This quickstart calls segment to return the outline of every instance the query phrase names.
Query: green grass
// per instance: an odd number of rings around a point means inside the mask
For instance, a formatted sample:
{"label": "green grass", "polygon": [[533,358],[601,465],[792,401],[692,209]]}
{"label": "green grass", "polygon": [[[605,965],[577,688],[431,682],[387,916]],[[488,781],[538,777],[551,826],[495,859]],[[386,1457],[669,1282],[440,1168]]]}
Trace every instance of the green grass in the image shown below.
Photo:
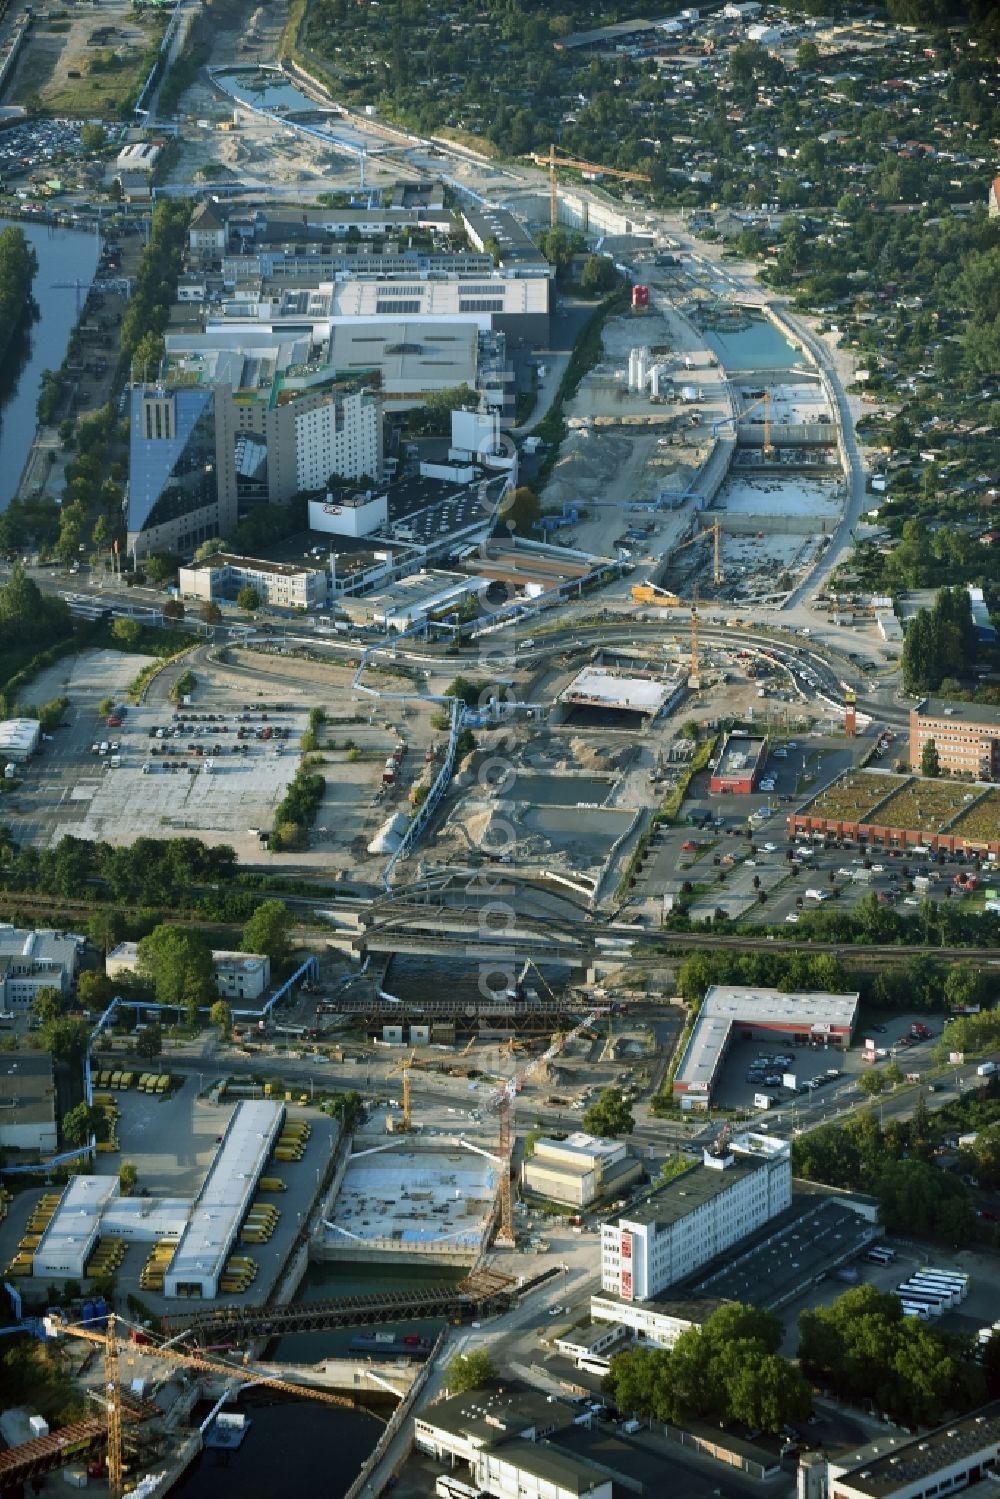
{"label": "green grass", "polygon": [[93,51],[82,60],[81,70],[85,73],[81,79],[68,79],[59,87],[43,87],[41,91],[43,108],[51,115],[90,118],[123,116],[130,111],[149,72],[161,42],[166,25],[166,19],[162,14],[131,18],[131,23],[140,26],[144,33],[144,44],[141,49],[130,46],[119,64],[115,58],[106,69],[94,72],[85,69],[111,56],[102,49]]}

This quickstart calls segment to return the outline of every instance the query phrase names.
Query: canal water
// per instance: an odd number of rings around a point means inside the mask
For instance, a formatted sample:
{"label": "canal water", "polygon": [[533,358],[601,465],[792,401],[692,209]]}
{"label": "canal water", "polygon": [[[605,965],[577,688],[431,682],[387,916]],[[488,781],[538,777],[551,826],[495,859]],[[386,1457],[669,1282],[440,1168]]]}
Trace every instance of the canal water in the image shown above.
{"label": "canal water", "polygon": [[[260,1405],[264,1392],[256,1390],[244,1407],[251,1423],[243,1444],[235,1452],[204,1451],[171,1492],[182,1499],[284,1499],[294,1495],[341,1499],[378,1440],[384,1423],[362,1410],[346,1410],[275,1393],[275,1404]],[[295,1299],[297,1303],[458,1281],[468,1272],[456,1266],[400,1265],[368,1265],[345,1262],[310,1265]],[[280,1362],[315,1363],[326,1357],[348,1356],[353,1335],[371,1329],[349,1328],[286,1336],[267,1348],[267,1358]],[[434,1339],[443,1324],[441,1319],[404,1319],[383,1329]]]}
{"label": "canal water", "polygon": [[753,319],[747,327],[730,331],[705,331],[706,344],[718,355],[720,362],[727,371],[782,369],[790,368],[803,361],[802,355],[768,319]]}
{"label": "canal water", "polygon": [[99,242],[93,233],[25,221],[0,219],[0,231],[13,223],[20,227],[37,255],[38,267],[32,291],[40,316],[26,329],[26,335],[14,343],[0,371],[0,510],[5,509],[16,492],[34,438],[37,402],[43,369],[57,370],[62,363],[77,316],[77,293],[74,285],[65,287],[52,284],[82,281],[81,298],[93,279],[99,258]]}

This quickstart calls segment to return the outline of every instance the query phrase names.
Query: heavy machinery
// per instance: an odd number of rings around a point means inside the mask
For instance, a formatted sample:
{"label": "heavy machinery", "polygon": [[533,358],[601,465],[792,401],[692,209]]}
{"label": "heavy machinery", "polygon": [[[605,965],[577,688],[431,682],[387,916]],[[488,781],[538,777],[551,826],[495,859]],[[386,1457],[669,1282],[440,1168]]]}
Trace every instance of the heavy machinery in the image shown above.
{"label": "heavy machinery", "polygon": [[[621,170],[576,159],[563,152],[554,144],[550,144],[548,155],[530,152],[524,158],[532,161],[537,165],[549,168],[550,224],[554,229],[558,223],[557,168],[566,168],[590,174],[603,175],[625,181],[647,182],[651,179],[645,174]],[[585,221],[583,227],[585,233],[588,226]]]}
{"label": "heavy machinery", "polygon": [[[105,1330],[66,1321],[59,1315],[44,1318],[46,1334],[56,1337],[65,1335],[82,1339],[104,1349],[104,1390],[107,1419],[107,1478],[111,1499],[122,1499],[124,1484],[123,1429],[123,1404],[120,1373],[121,1344],[118,1332],[119,1318],[110,1313]],[[144,1329],[134,1328],[135,1342],[141,1344],[141,1355],[155,1357],[183,1366],[279,1390],[341,1407],[353,1408],[355,1403],[351,1398],[304,1386],[269,1375],[248,1364],[231,1365],[218,1358],[209,1358],[166,1344],[154,1343]]]}

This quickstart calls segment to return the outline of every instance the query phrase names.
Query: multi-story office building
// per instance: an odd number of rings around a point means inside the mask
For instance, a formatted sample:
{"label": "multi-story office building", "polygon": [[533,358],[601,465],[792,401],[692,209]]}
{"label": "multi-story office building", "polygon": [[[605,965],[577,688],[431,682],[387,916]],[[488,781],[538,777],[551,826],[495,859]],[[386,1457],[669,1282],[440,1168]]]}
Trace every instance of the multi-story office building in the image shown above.
{"label": "multi-story office building", "polygon": [[131,466],[128,505],[128,550],[139,558],[164,549],[188,555],[205,539],[226,534],[238,521],[240,505],[263,501],[285,503],[301,491],[322,489],[331,478],[378,480],[382,466],[382,420],[380,399],[370,380],[337,376],[329,366],[310,362],[308,341],[294,340],[276,345],[268,332],[265,345],[260,334],[237,347],[222,338],[168,341],[168,358],[160,383],[132,388]]}
{"label": "multi-story office building", "polygon": [[704,1151],[703,1164],[690,1168],[602,1229],[602,1289],[627,1301],[645,1301],[695,1272],[698,1268],[753,1233],[791,1204],[791,1161],[788,1143],[761,1135],[746,1134],[718,1151]]}
{"label": "multi-story office building", "polygon": [[929,698],[910,710],[910,734],[909,757],[911,768],[919,770],[925,745],[933,739],[941,768],[980,781],[1000,780],[1000,709],[977,703],[956,702]]}

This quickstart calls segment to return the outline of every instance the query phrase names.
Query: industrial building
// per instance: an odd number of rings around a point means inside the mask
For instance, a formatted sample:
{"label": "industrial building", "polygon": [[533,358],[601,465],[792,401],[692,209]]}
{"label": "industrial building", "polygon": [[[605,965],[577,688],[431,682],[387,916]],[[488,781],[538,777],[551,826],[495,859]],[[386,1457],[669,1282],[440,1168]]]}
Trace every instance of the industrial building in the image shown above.
{"label": "industrial building", "polygon": [[527,1191],[548,1199],[582,1209],[603,1198],[619,1194],[642,1175],[642,1164],[630,1155],[624,1142],[597,1138],[578,1131],[564,1139],[541,1138],[535,1141],[533,1152],[522,1164],[522,1184]]}
{"label": "industrial building", "polygon": [[928,698],[910,710],[909,760],[912,767],[920,767],[924,746],[933,739],[941,768],[976,781],[1000,781],[1000,708],[978,704]]}
{"label": "industrial building", "polygon": [[762,1135],[746,1134],[704,1152],[703,1161],[654,1191],[614,1221],[602,1225],[601,1256],[601,1288],[627,1302],[645,1302],[680,1281],[784,1211],[791,1204],[791,1155],[788,1143]]}
{"label": "industrial building", "polygon": [[857,1017],[859,993],[791,992],[742,986],[713,985],[707,991],[676,1070],[672,1088],[683,1110],[708,1109],[723,1060],[737,1029],[744,1039],[804,1038],[846,1049],[850,1044]]}
{"label": "industrial building", "polygon": [[17,764],[27,760],[36,752],[40,739],[41,728],[39,720],[23,717],[0,721],[0,762],[5,761]]}
{"label": "industrial building", "polygon": [[710,1315],[724,1303],[720,1300],[706,1298],[686,1300],[667,1297],[653,1297],[641,1303],[629,1302],[610,1294],[594,1294],[591,1298],[591,1316],[594,1322],[609,1324],[613,1329],[622,1328],[638,1341],[669,1349],[673,1347],[682,1333],[694,1327],[700,1328]]}
{"label": "industrial building", "polygon": [[[235,999],[248,1001],[260,999],[267,993],[270,986],[270,959],[265,955],[213,949],[212,958],[220,997],[229,1000]],[[134,973],[138,971],[138,942],[124,940],[108,953],[105,962],[107,977],[114,978],[125,972]]]}
{"label": "industrial building", "polygon": [[612,1499],[613,1486],[611,1474],[557,1445],[558,1431],[570,1425],[567,1406],[557,1406],[540,1393],[506,1389],[478,1390],[440,1400],[420,1413],[413,1422],[415,1447],[440,1462],[465,1463],[471,1470],[472,1491],[503,1499],[575,1499],[586,1494],[591,1499]]}
{"label": "industrial building", "polygon": [[103,1208],[120,1193],[118,1176],[74,1176],[68,1182],[55,1213],[42,1235],[40,1243],[33,1253],[32,1276],[38,1278],[57,1276],[82,1279],[85,1267],[99,1235]]}
{"label": "industrial building", "polygon": [[314,610],[327,605],[329,593],[329,575],[326,567],[273,562],[221,552],[179,568],[178,580],[181,597],[216,602],[235,602],[241,589],[248,586],[255,588],[264,606],[280,609]]}
{"label": "industrial building", "polygon": [[766,760],[768,743],[767,738],[732,732],[727,735],[710,778],[710,793],[748,794],[757,790]]}
{"label": "industrial building", "polygon": [[[932,1495],[952,1494],[994,1477],[1000,1464],[1000,1402],[995,1402],[913,1438],[887,1433],[868,1445],[825,1461],[820,1454],[807,1454],[805,1485],[798,1490],[807,1499],[883,1499],[926,1499]],[[990,1491],[995,1491],[995,1480],[987,1485]]]}
{"label": "industrial building", "polygon": [[555,275],[555,266],[548,262],[522,223],[510,212],[493,204],[484,204],[480,206],[462,206],[462,221],[470,243],[479,251],[489,248],[499,267],[507,276],[552,279]]}
{"label": "industrial building", "polygon": [[280,1131],[285,1115],[284,1105],[270,1102],[242,1102],[236,1107],[164,1276],[164,1293],[167,1297],[190,1296],[213,1298],[217,1295],[220,1278],[246,1212],[254,1199],[258,1181]]}
{"label": "industrial building", "polygon": [[46,1153],[53,1153],[57,1146],[56,1095],[51,1052],[21,1052],[0,1054],[0,1148]]}
{"label": "industrial building", "polygon": [[475,323],[428,321],[419,319],[383,318],[373,323],[350,321],[333,326],[330,333],[329,360],[337,370],[371,376],[375,373],[386,411],[403,411],[423,404],[429,395],[461,386],[476,390],[479,376],[479,329]]}
{"label": "industrial building", "polygon": [[498,329],[509,337],[541,348],[549,345],[551,284],[547,277],[512,277],[493,274],[472,279],[457,278],[422,280],[413,277],[376,280],[352,279],[341,281],[332,290],[331,312],[334,322],[356,319],[369,322],[386,317],[417,317],[443,323],[470,321],[483,330]]}
{"label": "industrial building", "polygon": [[40,987],[51,987],[66,995],[72,986],[85,942],[83,935],[44,929],[36,931],[20,929],[4,923],[0,925],[0,1008],[13,1013],[22,1013],[29,1009]]}
{"label": "industrial building", "polygon": [[442,570],[426,569],[401,579],[383,589],[354,597],[344,597],[339,600],[339,608],[355,625],[380,627],[388,630],[403,631],[431,616],[456,612],[467,597],[477,592],[482,585],[482,579]]}
{"label": "industrial building", "polygon": [[388,523],[388,499],[386,493],[366,492],[355,494],[338,494],[336,498],[329,494],[322,500],[309,500],[309,529],[314,531],[355,538],[365,537],[386,527]]}

